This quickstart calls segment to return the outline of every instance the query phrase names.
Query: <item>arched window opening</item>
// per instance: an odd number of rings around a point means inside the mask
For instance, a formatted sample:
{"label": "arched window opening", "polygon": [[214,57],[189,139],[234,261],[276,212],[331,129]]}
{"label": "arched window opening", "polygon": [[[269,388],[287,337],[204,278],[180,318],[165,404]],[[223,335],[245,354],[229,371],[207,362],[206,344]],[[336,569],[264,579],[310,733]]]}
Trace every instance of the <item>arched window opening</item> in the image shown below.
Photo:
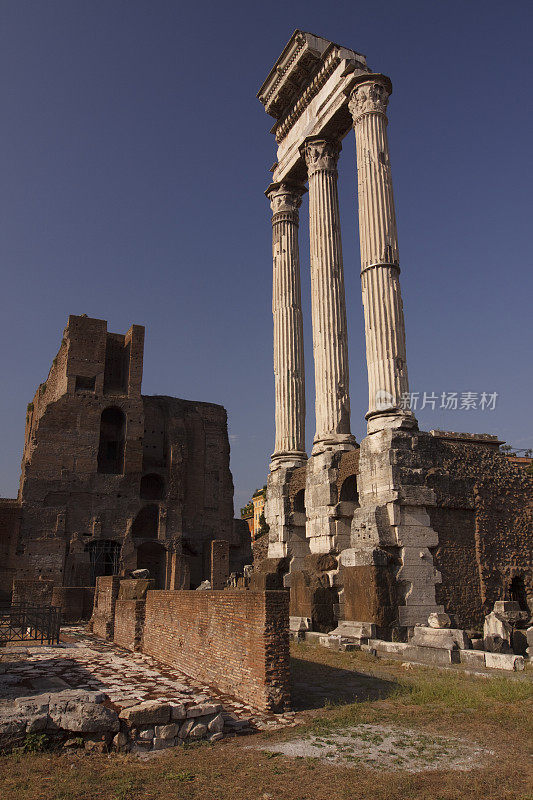
{"label": "arched window opening", "polygon": [[148,569],[150,573],[150,577],[155,580],[155,589],[164,589],[166,582],[165,578],[166,574],[166,551],[163,545],[156,542],[145,542],[140,544],[137,550],[137,569]]}
{"label": "arched window opening", "polygon": [[89,552],[91,575],[91,585],[95,585],[97,577],[104,576],[109,576],[118,574],[119,560],[121,547],[118,542],[107,540],[98,540],[87,544],[87,551]]}
{"label": "arched window opening", "polygon": [[301,513],[305,513],[305,489],[300,489],[295,495],[293,501],[293,508],[294,512]]}
{"label": "arched window opening", "polygon": [[512,580],[509,587],[509,596],[511,601],[518,602],[522,611],[529,611],[524,580],[522,576],[515,576]]}
{"label": "arched window opening", "polygon": [[160,501],[164,498],[165,488],[164,480],[160,475],[154,474],[143,475],[141,479],[140,490],[140,495],[141,499],[154,502]]}
{"label": "arched window opening", "polygon": [[357,487],[357,479],[356,475],[351,475],[346,477],[342,484],[340,494],[340,502],[344,501],[359,504],[359,497]]}
{"label": "arched window opening", "polygon": [[159,508],[157,504],[150,504],[143,507],[138,513],[132,525],[131,533],[134,538],[158,539],[159,515]]}
{"label": "arched window opening", "polygon": [[100,431],[100,438],[98,456],[98,472],[106,474],[122,474],[124,465],[125,416],[122,410],[115,407],[104,409],[101,416]]}

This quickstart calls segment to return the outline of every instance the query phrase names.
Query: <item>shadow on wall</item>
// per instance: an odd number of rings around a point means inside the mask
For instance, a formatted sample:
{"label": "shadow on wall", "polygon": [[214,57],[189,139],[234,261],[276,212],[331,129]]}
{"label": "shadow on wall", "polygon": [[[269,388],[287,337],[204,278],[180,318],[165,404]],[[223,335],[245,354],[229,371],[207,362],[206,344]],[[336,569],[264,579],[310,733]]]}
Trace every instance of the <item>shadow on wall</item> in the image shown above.
{"label": "shadow on wall", "polygon": [[393,681],[389,681],[365,675],[352,670],[346,670],[303,659],[291,657],[291,697],[293,710],[297,711],[322,708],[328,703],[344,705],[358,701],[373,701],[387,698],[396,688],[397,684]]}

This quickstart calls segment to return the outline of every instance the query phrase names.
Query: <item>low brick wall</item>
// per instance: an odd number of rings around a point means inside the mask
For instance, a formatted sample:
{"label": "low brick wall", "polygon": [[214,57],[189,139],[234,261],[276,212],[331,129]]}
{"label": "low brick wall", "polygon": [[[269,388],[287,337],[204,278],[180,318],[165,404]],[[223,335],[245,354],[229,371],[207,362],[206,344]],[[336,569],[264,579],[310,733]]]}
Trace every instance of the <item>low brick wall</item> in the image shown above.
{"label": "low brick wall", "polygon": [[23,603],[30,603],[40,605],[50,605],[51,603],[54,584],[53,581],[47,580],[14,579],[13,583],[12,600],[12,604]]}
{"label": "low brick wall", "polygon": [[67,624],[81,620],[86,620],[90,618],[92,612],[94,599],[94,588],[90,587],[54,587],[51,600],[52,606],[61,608],[61,620],[63,624]]}
{"label": "low brick wall", "polygon": [[137,651],[141,650],[142,637],[145,615],[146,600],[127,600],[117,599],[115,607],[114,630],[113,640],[115,644],[126,649],[133,651]]}
{"label": "low brick wall", "polygon": [[102,576],[96,578],[96,584],[93,613],[90,622],[89,627],[96,635],[108,640],[113,640],[114,626],[115,606],[119,591],[120,579],[118,576]]}
{"label": "low brick wall", "polygon": [[147,592],[145,621],[142,650],[147,654],[182,671],[187,675],[262,710],[280,712],[288,709],[290,701],[289,682],[289,630],[288,625],[289,593],[285,591],[155,591]]}

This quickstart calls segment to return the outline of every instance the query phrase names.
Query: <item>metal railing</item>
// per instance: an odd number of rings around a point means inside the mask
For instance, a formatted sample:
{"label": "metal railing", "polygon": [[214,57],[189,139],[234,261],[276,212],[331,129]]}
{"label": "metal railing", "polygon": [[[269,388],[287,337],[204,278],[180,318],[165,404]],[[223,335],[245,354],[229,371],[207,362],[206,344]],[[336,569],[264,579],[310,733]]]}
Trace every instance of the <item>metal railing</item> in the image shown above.
{"label": "metal railing", "polygon": [[54,645],[59,643],[61,620],[61,608],[52,606],[44,606],[28,603],[16,603],[9,606],[0,606],[0,648],[10,642],[38,641],[42,644]]}

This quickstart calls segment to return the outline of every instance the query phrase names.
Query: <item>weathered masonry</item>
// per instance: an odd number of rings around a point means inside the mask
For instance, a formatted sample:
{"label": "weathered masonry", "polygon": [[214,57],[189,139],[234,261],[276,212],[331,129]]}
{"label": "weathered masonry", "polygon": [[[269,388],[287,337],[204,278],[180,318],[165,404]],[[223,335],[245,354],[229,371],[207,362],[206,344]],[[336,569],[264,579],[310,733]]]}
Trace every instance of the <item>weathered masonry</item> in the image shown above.
{"label": "weathered masonry", "polygon": [[7,598],[14,582],[41,580],[41,585],[71,587],[94,586],[97,576],[127,573],[131,569],[148,568],[158,588],[194,588],[210,575],[211,541],[223,540],[229,543],[229,570],[239,570],[250,561],[250,542],[233,520],[233,485],[230,471],[226,410],[219,405],[141,394],[143,364],[144,328],[134,324],[125,335],[108,333],[106,321],[70,315],[59,350],[45,382],[41,384],[27,410],[25,440],[18,500],[0,500],[0,547],[5,551],[0,570],[0,592]]}
{"label": "weathered masonry", "polygon": [[[389,635],[393,629],[409,629],[444,608],[462,625],[478,624],[496,599],[520,594],[522,604],[533,603],[533,576],[531,550],[531,477],[503,457],[496,436],[420,432],[416,418],[403,401],[409,391],[398,243],[387,131],[387,108],[393,85],[387,76],[370,70],[361,54],[309,33],[296,30],[257,95],[274,121],[277,155],[271,183],[266,192],[272,208],[275,411],[275,446],[270,465],[265,513],[270,529],[268,559],[259,570],[277,574],[291,590],[291,626],[296,629],[339,630],[352,635]],[[364,309],[368,390],[367,435],[358,447],[351,432],[346,309],[336,168],[343,138],[353,129],[356,141],[362,300]],[[309,193],[311,300],[315,384],[315,435],[309,459],[305,451],[305,381],[298,231],[300,208],[304,194]]]}

